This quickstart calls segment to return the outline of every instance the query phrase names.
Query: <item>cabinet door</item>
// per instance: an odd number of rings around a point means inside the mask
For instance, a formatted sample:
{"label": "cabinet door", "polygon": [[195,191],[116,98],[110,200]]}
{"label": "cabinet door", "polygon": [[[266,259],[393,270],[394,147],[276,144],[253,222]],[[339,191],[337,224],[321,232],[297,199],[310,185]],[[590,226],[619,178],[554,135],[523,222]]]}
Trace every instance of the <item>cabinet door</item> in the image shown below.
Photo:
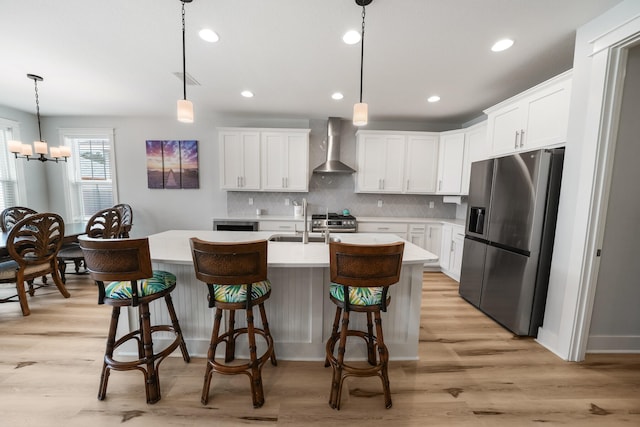
{"label": "cabinet door", "polygon": [[387,193],[402,193],[405,148],[404,135],[359,135],[358,140],[358,172],[357,180],[359,192]]}
{"label": "cabinet door", "polygon": [[440,257],[442,248],[442,224],[427,224],[426,234],[425,249],[430,252]]}
{"label": "cabinet door", "polygon": [[440,267],[448,271],[450,267],[451,254],[452,244],[452,234],[453,236],[452,226],[446,225],[442,225],[442,242],[440,256]]}
{"label": "cabinet door", "polygon": [[464,195],[468,195],[470,182],[470,174],[471,164],[476,161],[484,160],[489,158],[490,151],[487,142],[487,128],[486,123],[484,123],[465,132],[465,157],[462,178],[462,189],[461,193]]}
{"label": "cabinet door", "polygon": [[259,132],[225,131],[219,133],[220,169],[220,180],[222,189],[241,190],[258,190],[260,187],[260,141]]}
{"label": "cabinet door", "polygon": [[526,104],[526,120],[521,131],[524,131],[520,138],[521,139],[520,148],[529,150],[566,142],[566,138],[568,125],[571,84],[571,79],[567,79],[549,87],[527,100]]}
{"label": "cabinet door", "polygon": [[450,261],[450,270],[452,274],[453,278],[459,281],[460,276],[462,267],[462,259],[464,243],[464,234],[456,227],[454,230],[452,241],[452,258]]}
{"label": "cabinet door", "polygon": [[426,242],[425,237],[426,229],[426,225],[422,224],[409,224],[409,241],[414,244],[426,250]]}
{"label": "cabinet door", "polygon": [[438,137],[434,135],[418,136],[411,135],[407,137],[407,156],[406,160],[405,193],[435,193],[436,189],[438,158]]}
{"label": "cabinet door", "polygon": [[308,191],[308,134],[301,133],[279,132],[262,132],[262,189],[269,191]]}
{"label": "cabinet door", "polygon": [[462,187],[462,176],[464,159],[465,145],[465,136],[464,132],[442,135],[441,134],[439,148],[438,181],[438,194],[460,194]]}
{"label": "cabinet door", "polygon": [[522,127],[522,110],[519,103],[507,106],[502,109],[489,114],[488,121],[488,134],[491,145],[492,156],[500,155],[512,153],[519,148],[520,140],[520,131]]}

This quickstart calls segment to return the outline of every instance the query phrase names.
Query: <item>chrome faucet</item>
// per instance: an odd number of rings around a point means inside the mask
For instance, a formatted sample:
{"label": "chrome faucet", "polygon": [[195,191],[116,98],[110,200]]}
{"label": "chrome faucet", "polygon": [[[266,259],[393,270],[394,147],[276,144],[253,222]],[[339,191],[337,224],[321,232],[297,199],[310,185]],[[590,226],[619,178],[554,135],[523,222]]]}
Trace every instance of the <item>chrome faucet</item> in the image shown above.
{"label": "chrome faucet", "polygon": [[302,201],[303,216],[304,218],[303,226],[302,243],[307,245],[309,241],[308,222],[307,214],[308,206],[306,198],[303,198]]}

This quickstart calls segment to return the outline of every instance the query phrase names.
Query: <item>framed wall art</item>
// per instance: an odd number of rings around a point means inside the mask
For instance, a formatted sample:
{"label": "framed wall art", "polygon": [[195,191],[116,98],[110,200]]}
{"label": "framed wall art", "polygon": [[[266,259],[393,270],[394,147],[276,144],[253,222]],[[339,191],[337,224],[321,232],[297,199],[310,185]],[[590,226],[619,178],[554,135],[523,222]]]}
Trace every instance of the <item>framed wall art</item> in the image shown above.
{"label": "framed wall art", "polygon": [[197,189],[199,186],[198,145],[196,140],[146,140],[147,169],[148,188],[153,189]]}

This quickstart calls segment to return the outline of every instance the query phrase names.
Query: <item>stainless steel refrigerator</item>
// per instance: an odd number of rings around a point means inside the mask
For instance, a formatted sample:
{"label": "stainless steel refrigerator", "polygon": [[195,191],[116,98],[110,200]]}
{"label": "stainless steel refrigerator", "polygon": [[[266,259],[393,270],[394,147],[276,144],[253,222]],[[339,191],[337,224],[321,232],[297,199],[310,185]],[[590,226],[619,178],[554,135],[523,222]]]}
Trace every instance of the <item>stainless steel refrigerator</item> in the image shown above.
{"label": "stainless steel refrigerator", "polygon": [[472,163],[461,276],[459,292],[462,297],[515,334],[523,336],[536,336],[543,319],[554,238],[564,154],[564,148],[533,151]]}

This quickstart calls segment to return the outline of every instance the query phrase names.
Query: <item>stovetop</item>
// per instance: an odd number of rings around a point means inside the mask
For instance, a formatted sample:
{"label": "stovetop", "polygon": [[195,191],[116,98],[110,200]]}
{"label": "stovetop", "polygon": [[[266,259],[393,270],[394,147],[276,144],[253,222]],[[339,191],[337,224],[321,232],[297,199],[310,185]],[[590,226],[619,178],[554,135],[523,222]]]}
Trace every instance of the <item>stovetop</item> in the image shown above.
{"label": "stovetop", "polygon": [[356,218],[352,215],[344,215],[336,213],[330,213],[326,214],[312,214],[312,219],[328,219],[333,220],[337,219],[346,220],[355,220]]}

